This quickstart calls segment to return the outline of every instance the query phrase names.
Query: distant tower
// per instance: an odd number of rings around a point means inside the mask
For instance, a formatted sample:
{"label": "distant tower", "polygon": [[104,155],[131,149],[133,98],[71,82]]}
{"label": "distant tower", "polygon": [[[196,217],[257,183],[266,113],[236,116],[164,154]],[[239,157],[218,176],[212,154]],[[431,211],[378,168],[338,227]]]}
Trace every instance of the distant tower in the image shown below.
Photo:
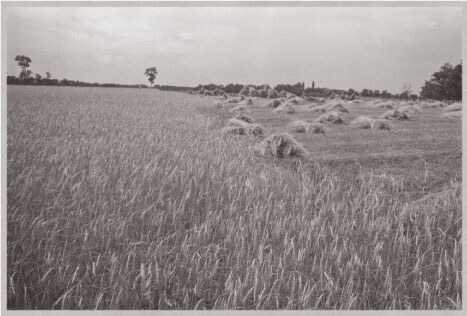
{"label": "distant tower", "polygon": [[312,81],[312,90],[316,89],[315,88],[315,83],[316,82]]}

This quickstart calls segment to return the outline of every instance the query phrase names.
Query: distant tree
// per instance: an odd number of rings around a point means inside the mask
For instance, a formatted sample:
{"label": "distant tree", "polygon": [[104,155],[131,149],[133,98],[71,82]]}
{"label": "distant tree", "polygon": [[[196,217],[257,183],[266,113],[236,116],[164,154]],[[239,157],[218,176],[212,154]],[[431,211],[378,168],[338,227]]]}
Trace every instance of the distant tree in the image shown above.
{"label": "distant tree", "polygon": [[42,76],[41,75],[36,73],[35,76],[34,84],[40,84],[42,79]]}
{"label": "distant tree", "polygon": [[30,67],[30,63],[32,62],[30,58],[26,56],[22,55],[18,55],[15,57],[15,61],[17,61],[19,66],[22,68],[19,76],[21,79],[25,79],[29,78],[32,73],[26,69]]}
{"label": "distant tree", "polygon": [[401,93],[399,97],[400,99],[404,99],[407,100],[412,92],[412,84],[408,82],[404,82],[401,88]]}
{"label": "distant tree", "polygon": [[151,88],[152,87],[157,74],[158,74],[156,67],[150,67],[152,68],[148,68],[145,70],[145,74],[148,78],[148,80],[151,84]]}
{"label": "distant tree", "polygon": [[462,62],[454,67],[451,64],[447,63],[441,67],[439,71],[432,74],[432,79],[428,81],[425,81],[425,85],[421,88],[420,97],[429,99],[444,100],[452,101],[453,100],[462,100]]}
{"label": "distant tree", "polygon": [[27,79],[29,79],[32,75],[33,74],[31,70],[27,70],[24,78]]}
{"label": "distant tree", "polygon": [[51,78],[52,77],[50,72],[48,71],[45,73],[46,79],[50,80]]}
{"label": "distant tree", "polygon": [[316,82],[312,81],[312,85],[311,89],[314,90],[315,88],[315,83]]}

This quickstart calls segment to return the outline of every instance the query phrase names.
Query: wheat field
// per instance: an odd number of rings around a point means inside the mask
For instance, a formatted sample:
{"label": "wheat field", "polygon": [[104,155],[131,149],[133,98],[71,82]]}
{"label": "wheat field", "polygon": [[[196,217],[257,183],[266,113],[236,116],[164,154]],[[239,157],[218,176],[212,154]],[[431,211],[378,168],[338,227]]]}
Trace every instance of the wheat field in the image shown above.
{"label": "wheat field", "polygon": [[455,177],[439,189],[416,199],[407,199],[402,182],[365,173],[344,179],[313,161],[297,160],[285,165],[258,156],[254,149],[254,137],[221,134],[223,116],[208,98],[152,89],[125,89],[9,86],[7,93],[7,309],[385,309],[460,309],[462,300],[461,257],[461,182]]}

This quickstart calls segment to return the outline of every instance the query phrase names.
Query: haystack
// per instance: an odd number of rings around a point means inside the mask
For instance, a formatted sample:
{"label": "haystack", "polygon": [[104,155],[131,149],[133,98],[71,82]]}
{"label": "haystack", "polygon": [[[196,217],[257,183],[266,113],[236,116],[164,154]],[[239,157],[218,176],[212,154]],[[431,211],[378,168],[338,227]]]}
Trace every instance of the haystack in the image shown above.
{"label": "haystack", "polygon": [[266,104],[267,107],[276,108],[281,105],[281,104],[283,101],[283,99],[275,99],[271,101]]}
{"label": "haystack", "polygon": [[323,112],[323,113],[327,111],[328,105],[329,104],[325,104],[317,106],[310,105],[308,108],[310,112]]}
{"label": "haystack", "polygon": [[359,116],[352,121],[350,125],[353,127],[361,129],[365,129],[384,130],[388,130],[391,128],[390,127],[387,121],[379,119],[374,119],[369,117],[363,116]]}
{"label": "haystack", "polygon": [[251,90],[250,88],[250,93],[249,93],[251,97],[258,97],[259,95],[259,91],[253,88]]}
{"label": "haystack", "polygon": [[223,106],[223,105],[222,101],[218,100],[215,100],[213,105],[214,105],[215,108],[222,108]]}
{"label": "haystack", "polygon": [[295,109],[291,104],[287,103],[283,103],[277,107],[272,111],[275,113],[280,113],[293,114],[295,111]]}
{"label": "haystack", "polygon": [[328,111],[336,111],[344,113],[349,113],[349,110],[341,103],[330,103],[327,108]]}
{"label": "haystack", "polygon": [[229,110],[229,113],[239,113],[243,111],[246,111],[246,107],[243,105],[239,105]]}
{"label": "haystack", "polygon": [[241,105],[252,105],[254,104],[252,99],[250,98],[248,98],[240,102]]}
{"label": "haystack", "polygon": [[271,156],[277,158],[292,157],[294,156],[299,157],[303,157],[308,154],[301,144],[296,141],[291,134],[287,133],[279,133],[275,134],[272,134],[265,139],[259,144],[257,148],[260,153],[265,156]]}
{"label": "haystack", "polygon": [[235,116],[235,119],[246,122],[247,123],[254,123],[255,121],[255,119],[251,116],[245,113],[240,113]]}
{"label": "haystack", "polygon": [[229,99],[224,102],[226,103],[239,103],[238,99],[234,98],[230,99]]}
{"label": "haystack", "polygon": [[222,96],[226,93],[221,89],[217,88],[213,91],[213,95],[220,96]]}
{"label": "haystack", "polygon": [[444,108],[444,112],[448,112],[461,111],[462,109],[462,104],[460,103],[452,103],[454,104],[448,105],[448,106]]}
{"label": "haystack", "polygon": [[395,102],[390,101],[387,101],[383,102],[374,102],[374,107],[379,108],[394,109],[396,106]]}
{"label": "haystack", "polygon": [[419,106],[418,105],[414,105],[406,104],[408,105],[403,105],[398,108],[397,107],[397,111],[405,113],[409,115],[413,115],[419,112],[420,110]]}
{"label": "haystack", "polygon": [[325,99],[323,98],[317,98],[309,96],[308,96],[303,98],[306,101],[316,103],[324,103],[325,101]]}
{"label": "haystack", "polygon": [[422,102],[418,105],[422,108],[438,108],[439,106],[439,104],[438,103],[430,102]]}
{"label": "haystack", "polygon": [[315,121],[315,122],[322,123],[331,123],[338,124],[343,123],[343,121],[338,112],[334,111],[330,111],[332,112],[328,112],[318,117]]}
{"label": "haystack", "polygon": [[390,126],[388,122],[386,120],[378,119],[373,119],[371,123],[371,128],[374,130],[390,130]]}
{"label": "haystack", "polygon": [[286,100],[286,103],[292,105],[298,105],[299,103],[299,102],[296,98],[293,98]]}
{"label": "haystack", "polygon": [[461,120],[462,118],[462,111],[452,111],[450,112],[446,112],[441,114],[441,117],[446,118],[453,120]]}
{"label": "haystack", "polygon": [[228,134],[244,135],[248,135],[261,136],[265,134],[265,129],[262,125],[258,124],[251,124],[244,121],[236,118],[231,118],[233,119],[228,120],[226,126],[222,129],[223,133]]}
{"label": "haystack", "polygon": [[397,110],[389,110],[380,116],[381,119],[390,119],[405,120],[409,120],[410,118],[408,114],[404,112],[401,112]]}
{"label": "haystack", "polygon": [[315,123],[311,123],[304,121],[300,120],[296,120],[289,123],[288,128],[290,132],[295,133],[320,134],[324,134],[325,132],[324,128],[322,124]]}
{"label": "haystack", "polygon": [[373,119],[369,117],[363,116],[359,116],[353,120],[350,124],[353,127],[361,129],[370,129]]}
{"label": "haystack", "polygon": [[277,91],[273,89],[269,89],[267,92],[267,97],[271,99],[274,99],[278,97],[278,95]]}

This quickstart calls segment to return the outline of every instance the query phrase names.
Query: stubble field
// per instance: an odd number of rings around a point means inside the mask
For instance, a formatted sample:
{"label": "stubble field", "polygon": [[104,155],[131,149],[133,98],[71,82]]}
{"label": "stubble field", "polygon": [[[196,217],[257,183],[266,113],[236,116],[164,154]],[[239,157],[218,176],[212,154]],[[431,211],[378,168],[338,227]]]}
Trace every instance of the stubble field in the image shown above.
{"label": "stubble field", "polygon": [[[227,107],[215,106],[214,98],[148,89],[124,89],[9,86],[7,110],[7,290],[8,309],[460,309],[462,297],[461,258],[461,122],[440,117],[441,109],[425,109],[408,121],[391,122],[390,131],[356,130],[347,124],[357,115],[375,115],[385,112],[357,104],[344,115],[344,124],[327,126],[323,135],[294,134],[311,154],[303,159],[273,159],[260,156],[254,147],[259,140],[252,136],[227,135],[221,132],[225,120],[231,117]],[[257,103],[247,110],[270,132],[281,131],[293,119],[313,119],[319,114],[299,111],[291,115],[276,113]]]}

